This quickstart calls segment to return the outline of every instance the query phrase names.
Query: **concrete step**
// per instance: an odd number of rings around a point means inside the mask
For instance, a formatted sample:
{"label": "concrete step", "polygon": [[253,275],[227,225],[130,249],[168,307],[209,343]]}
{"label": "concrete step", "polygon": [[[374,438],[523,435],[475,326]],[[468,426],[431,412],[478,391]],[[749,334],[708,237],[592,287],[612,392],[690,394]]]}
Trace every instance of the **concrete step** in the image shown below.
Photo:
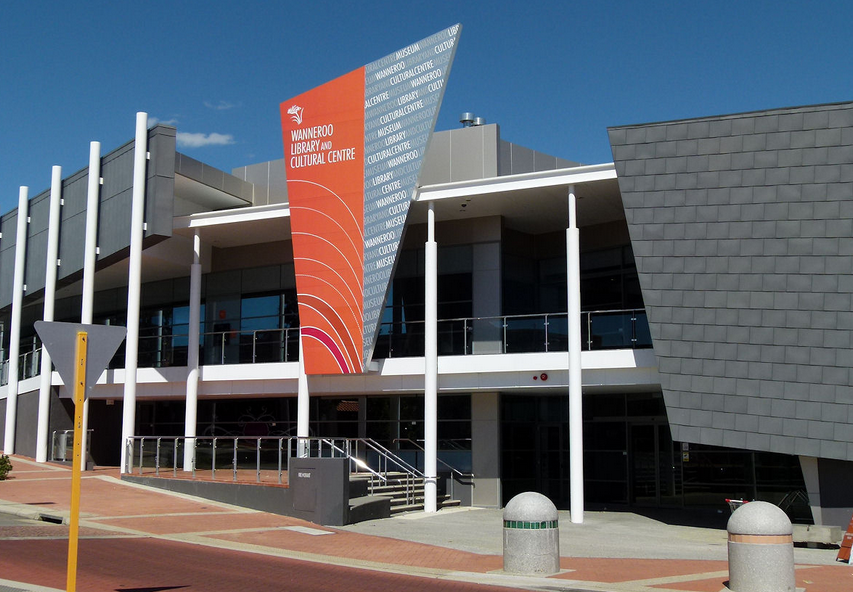
{"label": "concrete step", "polygon": [[[413,503],[407,503],[407,500],[403,499],[396,500],[392,499],[390,509],[392,515],[415,511],[422,511],[424,508],[424,497],[421,495],[414,498]],[[449,507],[457,507],[461,505],[460,500],[451,500],[448,495],[442,495],[437,497],[437,505],[438,509]]]}
{"label": "concrete step", "polygon": [[418,478],[408,479],[404,477],[402,478],[388,477],[383,483],[387,485],[396,485],[419,484],[424,484],[424,478]]}
{"label": "concrete step", "polygon": [[392,505],[390,511],[392,516],[395,515],[415,511],[421,511],[425,508],[423,502],[419,503],[411,504],[407,505],[397,506]]}
{"label": "concrete step", "polygon": [[420,494],[413,497],[394,497],[390,498],[390,504],[392,509],[399,506],[406,505],[410,501],[414,500],[415,503],[423,502],[424,496],[422,492]]}
{"label": "concrete step", "polygon": [[[413,479],[405,473],[399,472],[390,472],[385,474],[386,480],[381,485],[374,482],[374,486],[370,490],[369,498],[374,496],[388,499],[391,515],[415,511],[422,511],[424,507],[424,478]],[[460,506],[461,502],[457,500],[451,500],[448,495],[440,495],[437,499],[438,508]],[[351,481],[370,481],[371,475],[364,473],[354,473],[350,477]]]}
{"label": "concrete step", "polygon": [[[393,484],[389,485],[374,486],[371,493],[386,495],[396,493],[404,493],[409,490],[410,488],[403,484]],[[411,489],[423,492],[424,490],[424,484],[415,484]]]}

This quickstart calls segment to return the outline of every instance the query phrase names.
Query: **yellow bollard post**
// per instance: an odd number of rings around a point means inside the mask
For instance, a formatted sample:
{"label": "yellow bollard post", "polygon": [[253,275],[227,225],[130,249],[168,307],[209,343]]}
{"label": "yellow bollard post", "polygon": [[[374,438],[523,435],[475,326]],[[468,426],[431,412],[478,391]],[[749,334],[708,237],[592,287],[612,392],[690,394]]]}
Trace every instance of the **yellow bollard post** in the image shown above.
{"label": "yellow bollard post", "polygon": [[77,333],[75,356],[74,398],[75,410],[73,447],[72,476],[71,504],[67,569],[67,592],[76,592],[76,583],[78,548],[80,501],[82,451],[83,425],[83,409],[85,397],[87,358],[87,334],[84,330]]}

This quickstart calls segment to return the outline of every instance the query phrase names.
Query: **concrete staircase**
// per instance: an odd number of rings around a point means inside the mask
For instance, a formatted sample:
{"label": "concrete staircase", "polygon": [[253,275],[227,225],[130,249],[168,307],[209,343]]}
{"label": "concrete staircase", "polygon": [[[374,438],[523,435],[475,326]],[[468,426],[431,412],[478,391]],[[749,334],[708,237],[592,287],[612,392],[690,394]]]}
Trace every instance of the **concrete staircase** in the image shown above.
{"label": "concrete staircase", "polygon": [[[371,492],[368,485],[369,477],[364,474],[352,474],[350,483],[352,491],[355,484],[361,481],[363,485],[359,484],[355,489],[363,489],[369,498],[377,498],[382,497],[390,499],[390,514],[394,515],[407,512],[424,510],[424,478],[413,479],[404,473],[400,472],[389,472],[386,476],[386,482],[374,486]],[[450,495],[441,494],[437,496],[437,509],[459,506],[461,501],[450,499]],[[351,504],[356,500],[351,499]]]}

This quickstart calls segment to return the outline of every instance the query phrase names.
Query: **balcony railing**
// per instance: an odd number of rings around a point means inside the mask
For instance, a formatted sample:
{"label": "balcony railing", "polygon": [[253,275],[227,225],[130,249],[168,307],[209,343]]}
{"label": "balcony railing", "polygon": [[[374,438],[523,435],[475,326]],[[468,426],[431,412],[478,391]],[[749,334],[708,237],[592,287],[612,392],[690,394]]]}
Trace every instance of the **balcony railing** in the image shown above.
{"label": "balcony railing", "polygon": [[[41,344],[31,350],[19,355],[18,362],[18,380],[24,380],[36,376],[40,374],[41,360]],[[0,362],[0,385],[8,384],[9,376],[9,359]]]}
{"label": "balcony railing", "polygon": [[[277,329],[207,332],[200,335],[200,364],[207,365],[262,363],[299,361],[299,327]],[[139,343],[138,366],[143,367],[187,366],[188,334],[166,334],[150,336],[140,336]],[[121,349],[113,360],[111,367],[122,367],[124,360],[124,353]]]}
{"label": "balcony railing", "polygon": [[[567,313],[515,315],[489,317],[438,320],[438,355],[455,355],[556,352],[568,351],[568,332]],[[635,349],[652,347],[645,310],[587,311],[582,313],[581,334],[582,347],[586,350]],[[385,358],[422,356],[424,349],[424,321],[382,324],[374,354],[374,358]]]}
{"label": "balcony railing", "polygon": [[[448,319],[438,321],[438,355],[462,355],[555,352],[568,351],[567,313]],[[266,330],[211,332],[200,335],[200,360],[203,365],[266,363],[298,361],[299,355],[299,327]],[[581,336],[583,349],[589,350],[652,348],[645,310],[587,311],[582,313]],[[424,321],[381,324],[373,358],[393,358],[422,356],[424,352]],[[188,334],[165,334],[139,337],[138,367],[187,366]],[[41,349],[35,349],[21,355],[19,366],[19,380],[39,374]],[[111,368],[124,367],[123,346],[110,363]],[[7,384],[8,360],[0,368],[0,384]]]}

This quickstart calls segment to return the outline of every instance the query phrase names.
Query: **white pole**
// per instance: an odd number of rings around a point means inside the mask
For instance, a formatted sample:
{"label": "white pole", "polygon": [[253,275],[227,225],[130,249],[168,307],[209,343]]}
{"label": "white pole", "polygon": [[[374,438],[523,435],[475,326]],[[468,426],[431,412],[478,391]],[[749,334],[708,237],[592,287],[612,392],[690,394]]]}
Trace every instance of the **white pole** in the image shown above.
{"label": "white pole", "polygon": [[188,336],[188,369],[185,420],[184,471],[192,471],[194,462],[197,415],[199,372],[200,311],[201,303],[201,285],[202,273],[200,260],[201,252],[201,238],[197,229],[193,239],[193,263],[191,267],[190,286],[190,302]]}
{"label": "white pole", "polygon": [[[96,261],[100,182],[100,142],[90,142],[90,152],[87,191],[87,209],[84,254],[83,287],[81,314],[81,323],[90,325],[93,321],[94,281]],[[85,398],[83,408],[81,470],[86,470],[88,439],[89,399]]]}
{"label": "white pole", "polygon": [[309,420],[310,410],[310,395],[308,385],[308,381],[304,365],[304,341],[301,336],[301,328],[300,331],[300,346],[298,367],[297,400],[297,437],[301,439],[297,441],[297,456],[301,458],[308,457],[310,446],[308,440],[300,440],[310,436]]}
{"label": "white pole", "polygon": [[134,436],[138,358],[139,323],[141,291],[141,270],[147,154],[147,113],[138,112],[136,122],[131,221],[131,229],[128,282],[127,325],[125,367],[125,377],[121,450],[121,472],[126,473],[130,469],[127,455],[128,439]]}
{"label": "white pole", "polygon": [[10,339],[6,413],[5,422],[4,445],[3,449],[5,454],[14,454],[18,387],[18,374],[21,320],[27,239],[28,211],[28,187],[21,186],[19,192],[19,201],[17,213],[17,228],[15,252],[15,264],[13,278],[13,289],[10,328]]}
{"label": "white pole", "polygon": [[[50,322],[54,321],[59,235],[60,211],[62,184],[62,170],[60,166],[53,166],[49,207],[48,241],[46,258],[44,303],[43,310],[43,321]],[[36,455],[36,462],[46,462],[48,454],[48,439],[50,396],[52,369],[51,357],[47,349],[43,347],[41,357],[40,382],[38,406]]]}
{"label": "white pole", "polygon": [[424,462],[425,488],[424,511],[430,513],[437,512],[437,356],[437,244],[435,240],[435,222],[434,205],[431,201],[428,212],[428,234],[425,246],[425,316],[424,393],[424,447],[425,451]]}
{"label": "white pole", "polygon": [[81,323],[90,325],[93,321],[94,278],[97,250],[97,239],[99,204],[100,176],[100,142],[91,142],[88,175],[87,210],[84,253],[83,288],[81,314]]}
{"label": "white pole", "polygon": [[570,185],[568,194],[569,224],[567,231],[567,274],[569,374],[569,441],[570,463],[570,515],[572,523],[583,523],[584,503],[583,457],[582,383],[581,362],[581,325],[579,234],[577,226],[576,199],[573,185]]}

